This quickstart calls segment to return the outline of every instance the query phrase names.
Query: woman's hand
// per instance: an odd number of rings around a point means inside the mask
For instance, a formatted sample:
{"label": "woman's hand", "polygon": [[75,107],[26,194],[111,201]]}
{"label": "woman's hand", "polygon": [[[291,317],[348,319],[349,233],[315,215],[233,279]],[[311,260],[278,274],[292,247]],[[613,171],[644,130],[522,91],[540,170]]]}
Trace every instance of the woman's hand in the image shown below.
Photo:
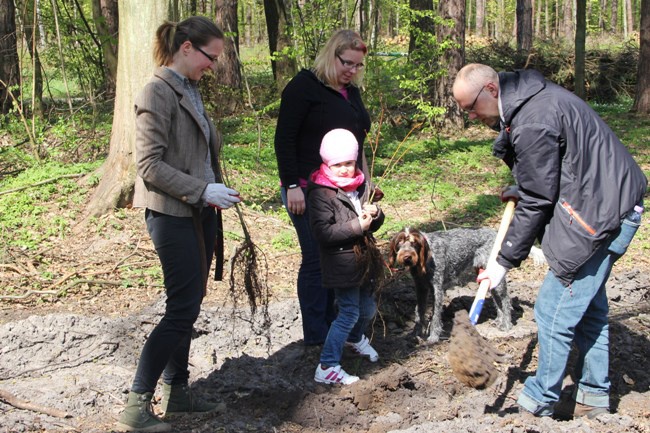
{"label": "woman's hand", "polygon": [[297,187],[295,188],[287,189],[287,207],[289,211],[295,215],[302,215],[305,211],[305,197],[301,187]]}
{"label": "woman's hand", "polygon": [[221,209],[227,209],[231,207],[235,204],[241,202],[239,194],[236,190],[227,187],[221,183],[209,183],[207,186],[202,195],[202,199],[209,204]]}

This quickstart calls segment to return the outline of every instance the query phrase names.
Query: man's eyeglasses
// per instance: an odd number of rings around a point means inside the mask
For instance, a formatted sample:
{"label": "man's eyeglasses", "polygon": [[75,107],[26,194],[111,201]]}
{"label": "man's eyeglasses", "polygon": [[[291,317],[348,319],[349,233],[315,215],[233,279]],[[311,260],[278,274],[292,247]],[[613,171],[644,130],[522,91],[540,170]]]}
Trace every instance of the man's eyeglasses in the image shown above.
{"label": "man's eyeglasses", "polygon": [[204,51],[200,48],[198,46],[192,45],[195,49],[201,53],[212,62],[214,63],[217,59],[216,57],[211,56]]}
{"label": "man's eyeglasses", "polygon": [[469,114],[470,113],[474,112],[474,107],[479,97],[483,90],[484,90],[485,86],[483,86],[479,91],[476,96],[473,102],[470,107],[466,110]]}
{"label": "man's eyeglasses", "polygon": [[349,70],[355,69],[359,70],[363,69],[365,65],[362,63],[355,63],[351,61],[345,60],[342,58],[337,54],[337,57],[343,66],[345,68]]}

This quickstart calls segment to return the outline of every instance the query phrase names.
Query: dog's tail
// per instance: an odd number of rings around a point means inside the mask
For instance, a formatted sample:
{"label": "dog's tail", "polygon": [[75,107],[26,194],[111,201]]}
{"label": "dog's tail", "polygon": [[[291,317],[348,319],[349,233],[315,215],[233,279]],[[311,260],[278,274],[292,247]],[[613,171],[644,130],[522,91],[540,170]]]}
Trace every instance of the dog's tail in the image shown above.
{"label": "dog's tail", "polygon": [[532,260],[535,266],[542,266],[548,263],[542,251],[543,250],[533,245],[529,254],[528,258]]}

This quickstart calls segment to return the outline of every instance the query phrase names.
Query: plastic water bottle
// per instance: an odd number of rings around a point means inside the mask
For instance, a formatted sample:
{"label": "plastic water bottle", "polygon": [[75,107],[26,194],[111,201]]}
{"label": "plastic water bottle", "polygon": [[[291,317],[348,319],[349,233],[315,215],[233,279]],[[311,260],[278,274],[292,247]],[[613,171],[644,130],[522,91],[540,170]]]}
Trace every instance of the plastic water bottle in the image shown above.
{"label": "plastic water bottle", "polygon": [[627,219],[632,222],[639,224],[641,221],[641,216],[644,210],[644,208],[643,207],[639,205],[635,205],[633,210],[629,212],[628,211]]}

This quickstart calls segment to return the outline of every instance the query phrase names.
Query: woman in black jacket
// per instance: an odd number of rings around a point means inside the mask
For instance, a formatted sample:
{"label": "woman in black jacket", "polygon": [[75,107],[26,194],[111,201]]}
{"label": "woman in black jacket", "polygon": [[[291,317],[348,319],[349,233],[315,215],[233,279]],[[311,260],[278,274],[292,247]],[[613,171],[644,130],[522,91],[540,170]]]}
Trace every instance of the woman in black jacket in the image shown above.
{"label": "woman in black jacket", "polygon": [[302,254],[302,260],[298,275],[297,287],[302,317],[304,345],[318,345],[325,341],[330,324],[334,319],[333,292],[322,287],[318,248],[309,228],[309,217],[304,195],[308,177],[322,162],[319,152],[321,140],[328,131],[338,128],[347,129],[353,133],[359,145],[357,164],[369,178],[363,147],[363,142],[370,128],[370,117],[361,99],[359,88],[362,78],[363,62],[368,49],[358,34],[350,30],[339,30],[331,37],[319,53],[311,70],[303,69],[289,82],[283,92],[275,136],[275,148],[281,185],[282,199],[296,230]]}

